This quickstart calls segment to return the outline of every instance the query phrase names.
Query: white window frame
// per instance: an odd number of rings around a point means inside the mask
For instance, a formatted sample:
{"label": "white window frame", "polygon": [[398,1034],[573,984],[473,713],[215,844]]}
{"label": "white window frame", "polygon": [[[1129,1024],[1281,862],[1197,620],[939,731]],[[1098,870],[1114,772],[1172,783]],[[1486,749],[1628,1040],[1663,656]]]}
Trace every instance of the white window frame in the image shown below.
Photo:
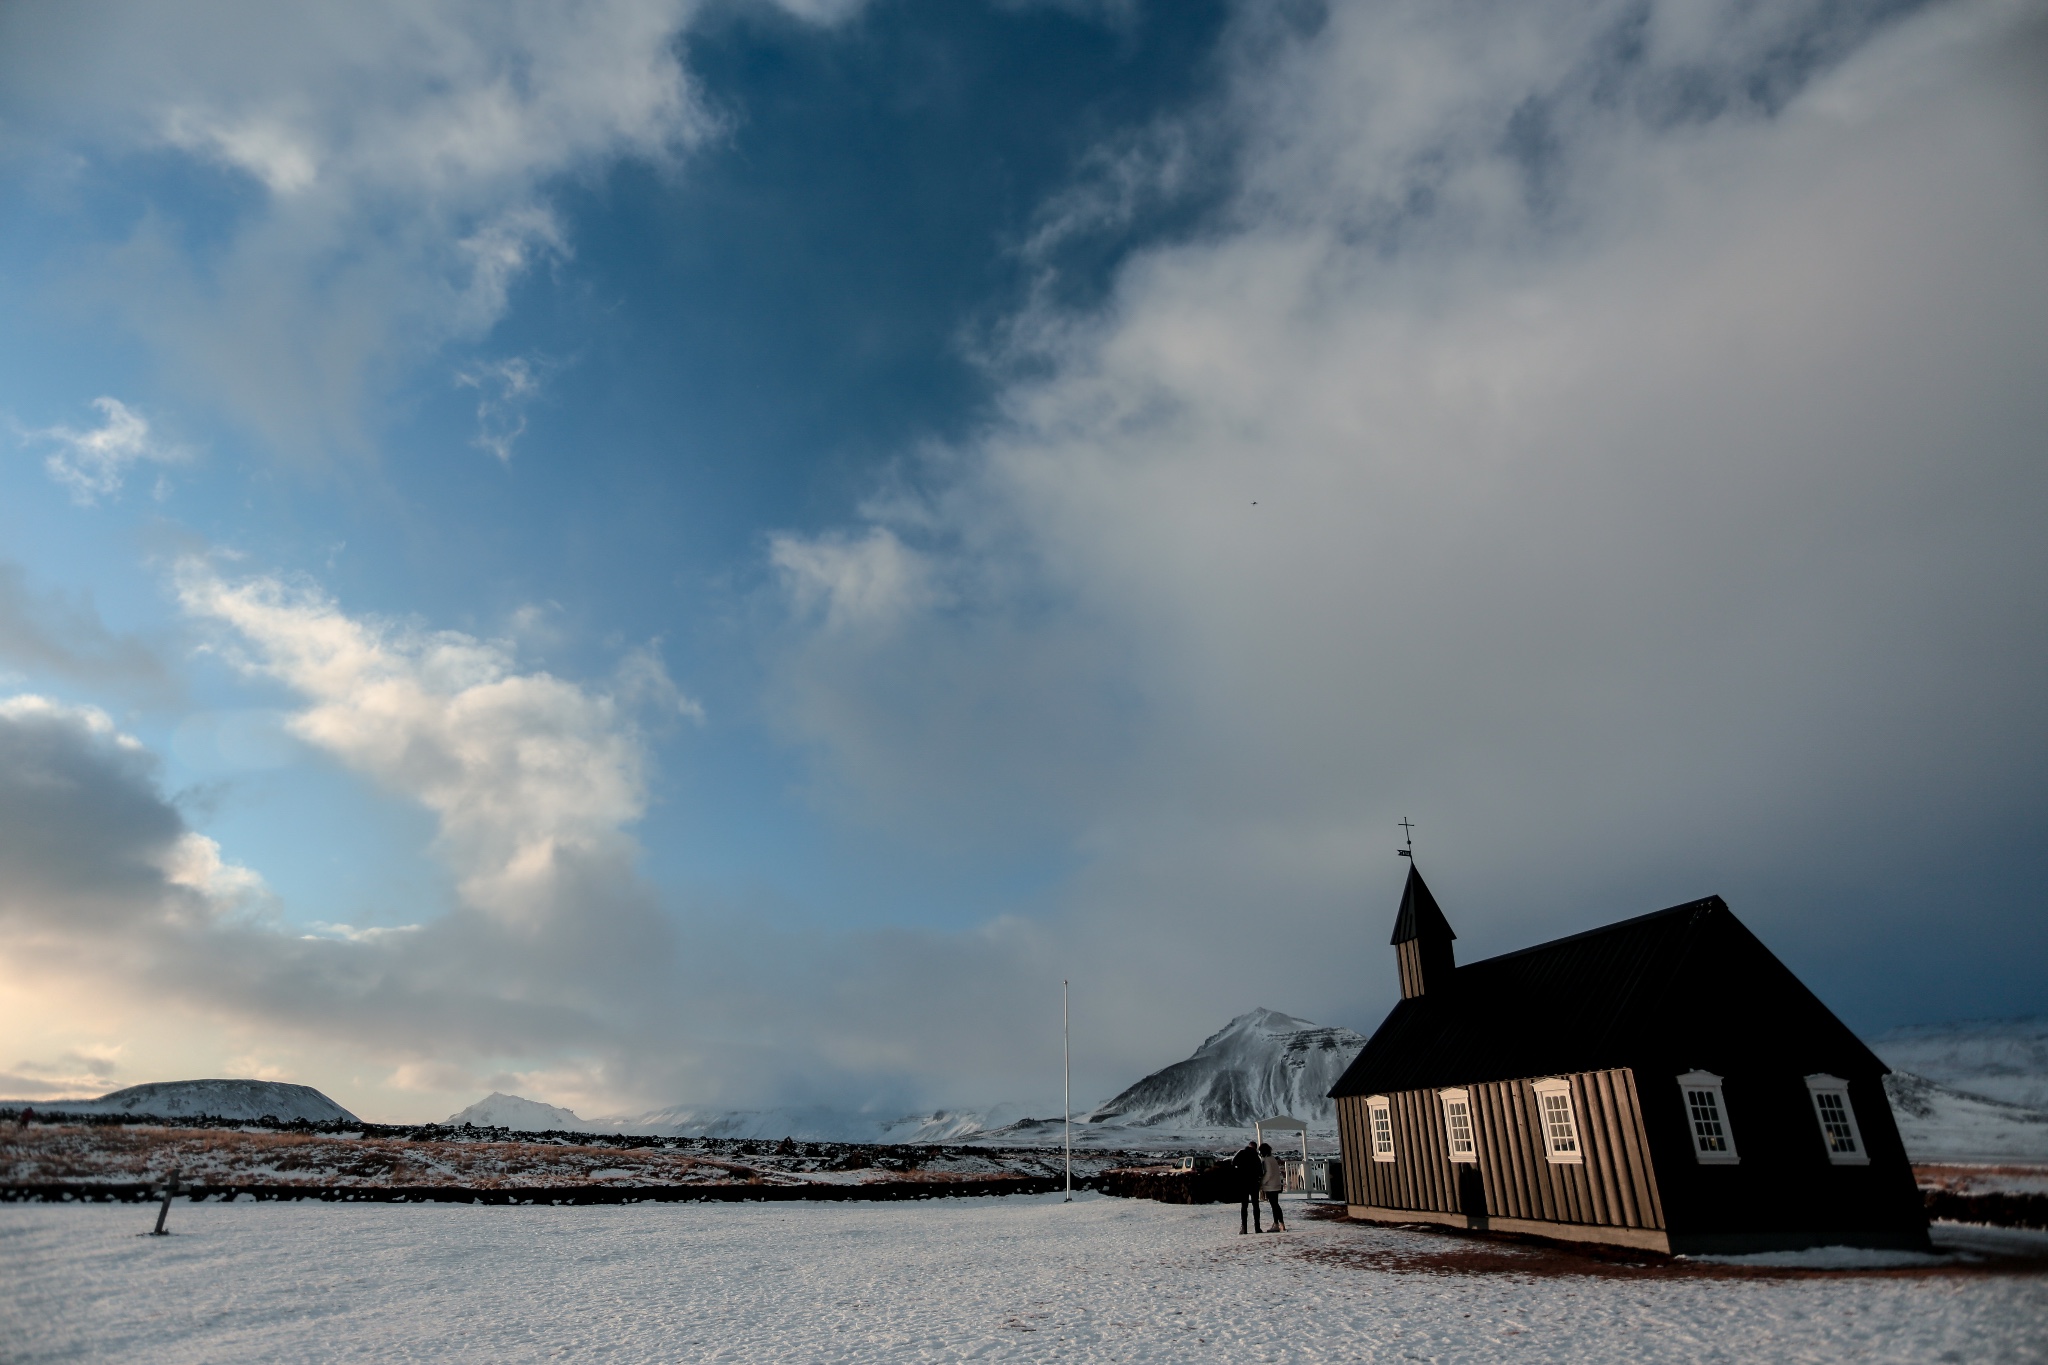
{"label": "white window frame", "polygon": [[[1828,1074],[1808,1075],[1805,1079],[1814,1107],[1814,1111],[1830,1161],[1838,1165],[1869,1165],[1869,1155],[1861,1134],[1847,1081]],[[1844,1150],[1838,1146],[1839,1136],[1829,1125],[1838,1118],[1846,1122],[1848,1140],[1851,1150]],[[1839,1111],[1832,1115],[1822,1096],[1839,1097]]]}
{"label": "white window frame", "polygon": [[[1677,1077],[1694,1153],[1699,1164],[1740,1164],[1721,1077],[1704,1071],[1693,1071]],[[1704,1116],[1695,1102],[1695,1095],[1707,1096],[1712,1112]],[[1718,1134],[1702,1132],[1702,1123],[1713,1122],[1719,1129]],[[1717,1148],[1710,1144],[1717,1140],[1722,1145]]]}
{"label": "white window frame", "polygon": [[[1559,1077],[1532,1081],[1531,1087],[1537,1097],[1538,1117],[1548,1162],[1552,1164],[1584,1164],[1584,1139],[1576,1119],[1576,1112],[1569,1079]],[[1559,1131],[1555,1119],[1562,1117],[1563,1131]],[[1562,1097],[1562,1107],[1554,1107],[1556,1097]]]}
{"label": "white window frame", "polygon": [[[1476,1164],[1478,1160],[1476,1122],[1468,1090],[1461,1088],[1440,1090],[1439,1095],[1443,1106],[1447,1148],[1451,1162]],[[1461,1116],[1464,1122],[1464,1150],[1460,1151],[1457,1120]]]}
{"label": "white window frame", "polygon": [[1396,1159],[1390,1101],[1386,1095],[1375,1095],[1366,1098],[1369,1148],[1372,1160],[1381,1163],[1393,1163]]}

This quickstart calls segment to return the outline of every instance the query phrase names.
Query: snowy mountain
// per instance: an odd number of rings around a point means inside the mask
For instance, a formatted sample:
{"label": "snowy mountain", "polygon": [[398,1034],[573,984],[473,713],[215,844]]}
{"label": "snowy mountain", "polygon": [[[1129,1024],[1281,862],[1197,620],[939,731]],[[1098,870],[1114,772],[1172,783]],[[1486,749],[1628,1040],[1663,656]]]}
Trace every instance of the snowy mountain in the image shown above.
{"label": "snowy mountain", "polygon": [[727,1110],[684,1105],[606,1121],[606,1126],[622,1132],[775,1141],[787,1136],[798,1140],[873,1143],[962,1143],[984,1138],[1021,1115],[1022,1111],[1007,1104],[986,1112],[947,1110],[907,1115],[889,1115],[816,1106],[771,1108],[756,1110]]}
{"label": "snowy mountain", "polygon": [[1161,1131],[1245,1129],[1259,1119],[1288,1114],[1315,1123],[1334,1125],[1334,1106],[1326,1094],[1367,1041],[1351,1029],[1321,1026],[1261,1007],[1236,1018],[1201,1044],[1191,1057],[1148,1075],[1085,1116],[1085,1123]]}
{"label": "snowy mountain", "polygon": [[2048,1162],[2048,1112],[1969,1093],[1907,1071],[1895,1070],[1883,1082],[1908,1155],[1914,1162]]}
{"label": "snowy mountain", "polygon": [[1909,1153],[1917,1161],[2048,1161],[2048,1017],[1968,1021],[1895,1028],[1867,1041],[1894,1072],[1885,1085]]}
{"label": "snowy mountain", "polygon": [[[1257,1119],[1289,1114],[1334,1131],[1334,1108],[1326,1093],[1366,1042],[1363,1036],[1261,1008],[1240,1016],[1203,1042],[1190,1057],[1151,1074],[1094,1110],[1074,1115],[1075,1145],[1091,1148],[1169,1146],[1237,1141]],[[555,1129],[731,1139],[923,1144],[1050,1145],[1064,1140],[1066,1128],[1060,1116],[1034,1116],[1015,1104],[986,1110],[941,1110],[907,1115],[802,1106],[739,1110],[680,1105],[639,1114],[584,1120],[566,1109],[496,1093],[448,1120],[527,1131]]]}
{"label": "snowy mountain", "polygon": [[1868,1041],[1888,1065],[1953,1089],[2038,1110],[2048,1110],[2048,1017],[1972,1021],[1896,1028]]}
{"label": "snowy mountain", "polygon": [[446,1126],[462,1126],[466,1124],[487,1128],[502,1128],[524,1132],[573,1131],[610,1131],[610,1125],[583,1120],[570,1110],[517,1096],[495,1092],[444,1120]]}
{"label": "snowy mountain", "polygon": [[295,1121],[356,1123],[358,1119],[319,1091],[308,1086],[259,1080],[207,1079],[201,1080],[149,1083],[121,1089],[95,1099],[34,1102],[39,1112],[83,1114],[118,1114],[169,1119],[211,1117],[245,1121],[267,1118],[285,1122]]}
{"label": "snowy mountain", "polygon": [[979,1139],[1023,1116],[1017,1106],[1003,1105],[986,1112],[951,1110],[895,1116],[817,1106],[735,1110],[683,1105],[635,1114],[586,1119],[565,1108],[502,1092],[492,1094],[443,1121],[449,1126],[473,1125],[525,1132],[571,1131],[744,1140],[781,1140],[880,1143],[958,1143]]}

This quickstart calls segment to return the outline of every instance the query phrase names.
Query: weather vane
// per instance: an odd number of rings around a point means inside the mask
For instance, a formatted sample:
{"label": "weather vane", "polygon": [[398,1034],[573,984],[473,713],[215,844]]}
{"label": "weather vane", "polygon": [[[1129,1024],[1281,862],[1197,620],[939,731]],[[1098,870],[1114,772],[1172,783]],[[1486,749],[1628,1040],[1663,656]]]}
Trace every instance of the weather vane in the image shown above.
{"label": "weather vane", "polygon": [[1404,831],[1405,847],[1397,851],[1397,855],[1413,859],[1412,830],[1415,827],[1404,814],[1403,820],[1398,824]]}

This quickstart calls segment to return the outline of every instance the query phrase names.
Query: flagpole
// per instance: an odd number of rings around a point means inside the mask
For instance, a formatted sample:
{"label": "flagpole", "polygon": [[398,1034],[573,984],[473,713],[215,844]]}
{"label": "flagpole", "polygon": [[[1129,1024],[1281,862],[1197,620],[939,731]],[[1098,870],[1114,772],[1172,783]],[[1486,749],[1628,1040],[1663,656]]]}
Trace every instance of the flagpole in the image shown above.
{"label": "flagpole", "polygon": [[1063,1023],[1063,1100],[1065,1135],[1065,1197],[1063,1202],[1071,1202],[1072,1181],[1071,1176],[1072,1143],[1071,1138],[1070,1040],[1070,1019],[1068,1003],[1068,983],[1064,978],[1062,983],[1063,993],[1062,1007]]}

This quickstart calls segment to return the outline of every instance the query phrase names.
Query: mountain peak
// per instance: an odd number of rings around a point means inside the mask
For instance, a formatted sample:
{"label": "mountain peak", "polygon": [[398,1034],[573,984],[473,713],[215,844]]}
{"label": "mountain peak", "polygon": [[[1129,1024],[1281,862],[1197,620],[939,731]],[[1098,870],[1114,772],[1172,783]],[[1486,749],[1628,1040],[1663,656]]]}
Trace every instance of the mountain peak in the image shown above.
{"label": "mountain peak", "polygon": [[500,1128],[529,1132],[568,1131],[588,1131],[597,1126],[583,1119],[568,1109],[514,1095],[494,1091],[487,1097],[450,1116],[445,1122],[447,1126],[473,1125],[477,1127]]}
{"label": "mountain peak", "polygon": [[1262,1006],[1238,1016],[1203,1042],[1193,1055],[1149,1075],[1084,1117],[1084,1122],[1181,1129],[1244,1128],[1263,1118],[1286,1114],[1312,1121],[1329,1121],[1335,1113],[1327,1092],[1365,1043],[1364,1037],[1346,1028],[1321,1026]]}
{"label": "mountain peak", "polygon": [[1234,1017],[1220,1030],[1205,1039],[1194,1055],[1198,1056],[1233,1039],[1255,1034],[1273,1036],[1288,1034],[1318,1028],[1313,1023],[1261,1006]]}

